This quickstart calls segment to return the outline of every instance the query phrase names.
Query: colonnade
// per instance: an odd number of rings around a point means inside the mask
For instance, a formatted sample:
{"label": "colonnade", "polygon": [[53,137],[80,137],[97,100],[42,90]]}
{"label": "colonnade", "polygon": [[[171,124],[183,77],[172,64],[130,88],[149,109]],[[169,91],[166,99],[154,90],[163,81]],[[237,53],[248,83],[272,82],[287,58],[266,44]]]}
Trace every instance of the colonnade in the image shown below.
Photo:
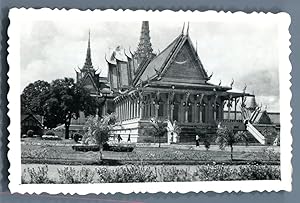
{"label": "colonnade", "polygon": [[161,119],[168,119],[173,121],[175,120],[181,123],[209,123],[224,119],[223,110],[225,105],[227,106],[228,112],[227,118],[231,119],[230,115],[232,111],[233,102],[234,104],[234,120],[238,119],[236,114],[238,99],[229,97],[227,100],[217,95],[195,94],[191,94],[187,92],[175,93],[170,92],[166,93],[152,92],[144,92],[142,93],[138,93],[128,94],[120,96],[115,100],[116,104],[116,113],[120,121],[124,121],[134,119],[149,119],[153,117]]}

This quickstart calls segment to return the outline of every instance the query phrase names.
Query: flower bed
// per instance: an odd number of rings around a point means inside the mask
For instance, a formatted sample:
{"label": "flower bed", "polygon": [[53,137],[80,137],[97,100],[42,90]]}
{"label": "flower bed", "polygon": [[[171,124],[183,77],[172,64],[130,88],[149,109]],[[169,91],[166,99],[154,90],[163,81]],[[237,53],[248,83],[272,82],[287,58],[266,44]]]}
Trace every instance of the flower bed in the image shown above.
{"label": "flower bed", "polygon": [[57,169],[56,178],[49,177],[47,166],[39,167],[37,170],[29,167],[24,170],[22,176],[22,184],[31,183],[58,183],[62,184],[79,183],[108,183],[141,182],[177,182],[200,181],[218,181],[241,180],[276,180],[280,179],[280,166],[258,165],[251,165],[251,164],[239,166],[230,166],[222,164],[220,165],[204,165],[198,166],[194,171],[189,168],[178,168],[174,166],[151,166],[141,164],[143,165],[130,165],[120,166],[113,169],[108,169],[104,167],[100,167],[93,170],[83,166],[79,171],[71,167],[65,167],[62,169]]}

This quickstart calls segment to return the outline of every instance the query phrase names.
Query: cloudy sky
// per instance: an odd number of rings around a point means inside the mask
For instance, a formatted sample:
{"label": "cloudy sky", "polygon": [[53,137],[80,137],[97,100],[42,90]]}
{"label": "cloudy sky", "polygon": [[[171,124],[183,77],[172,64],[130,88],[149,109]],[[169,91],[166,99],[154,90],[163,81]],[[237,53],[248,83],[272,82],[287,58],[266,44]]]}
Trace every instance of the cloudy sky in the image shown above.
{"label": "cloudy sky", "polygon": [[[278,64],[278,35],[277,24],[268,21],[264,21],[259,23],[248,21],[246,22],[237,22],[233,23],[227,22],[191,22],[189,32],[191,38],[194,44],[197,44],[199,57],[208,73],[214,72],[211,82],[218,84],[221,79],[223,85],[229,85],[232,79],[235,79],[234,90],[241,90],[247,83],[247,91],[251,93],[255,93],[257,102],[267,107],[269,111],[279,111],[279,87]],[[101,69],[101,75],[107,76],[107,65],[104,57],[106,53],[118,46],[135,51],[139,40],[141,25],[141,21],[131,22],[122,22],[84,21],[68,19],[63,20],[41,21],[23,21],[21,27],[22,32],[21,39],[21,90],[29,83],[39,79],[42,80],[51,81],[58,78],[69,77],[75,78],[75,69],[83,66],[85,60],[88,35],[89,28],[91,32],[91,38],[92,60],[94,67]],[[182,29],[183,22],[150,22],[150,34],[154,52],[162,50],[175,38],[179,35]]]}

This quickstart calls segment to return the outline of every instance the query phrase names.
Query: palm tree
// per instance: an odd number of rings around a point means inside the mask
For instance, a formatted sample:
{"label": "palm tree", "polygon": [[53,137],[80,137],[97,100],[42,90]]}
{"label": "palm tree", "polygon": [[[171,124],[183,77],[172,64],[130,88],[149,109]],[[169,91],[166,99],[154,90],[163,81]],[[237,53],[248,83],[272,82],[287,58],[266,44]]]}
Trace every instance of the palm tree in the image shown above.
{"label": "palm tree", "polygon": [[167,127],[166,127],[169,135],[170,134],[171,136],[171,140],[168,135],[168,143],[171,142],[176,143],[178,141],[180,132],[181,132],[181,129],[177,123],[176,121],[176,119],[173,123],[169,120],[164,121],[167,123]]}
{"label": "palm tree", "polygon": [[232,128],[224,126],[218,126],[217,133],[216,144],[217,142],[219,144],[219,148],[223,150],[228,146],[230,146],[231,152],[231,159],[233,162],[233,145],[239,141],[243,140],[244,142],[245,138],[242,133],[235,132]]}
{"label": "palm tree", "polygon": [[160,138],[164,136],[167,131],[167,123],[164,121],[160,120],[156,118],[151,118],[150,121],[150,123],[152,127],[150,130],[151,130],[155,137],[158,137],[159,144],[159,148],[161,145],[161,140]]}
{"label": "palm tree", "polygon": [[109,134],[112,129],[116,124],[116,118],[115,114],[109,114],[104,116],[100,119],[98,116],[92,117],[94,116],[90,116],[85,124],[84,129],[86,132],[83,138],[83,143],[88,144],[98,144],[100,149],[100,160],[102,160],[102,158],[103,144],[107,142],[109,139]]}

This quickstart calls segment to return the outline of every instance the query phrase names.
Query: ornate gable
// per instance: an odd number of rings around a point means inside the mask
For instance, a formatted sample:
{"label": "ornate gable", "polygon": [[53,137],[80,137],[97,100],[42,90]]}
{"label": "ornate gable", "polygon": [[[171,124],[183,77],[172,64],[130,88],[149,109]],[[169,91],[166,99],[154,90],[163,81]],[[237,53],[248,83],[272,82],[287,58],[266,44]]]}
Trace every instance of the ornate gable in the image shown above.
{"label": "ornate gable", "polygon": [[180,35],[164,50],[149,63],[137,76],[135,79],[135,84],[140,80],[144,81],[155,78],[162,82],[186,83],[197,84],[201,84],[205,83],[209,79],[192,44],[190,39],[188,35]]}
{"label": "ornate gable", "polygon": [[91,94],[92,93],[97,94],[98,92],[98,88],[91,74],[89,73],[88,72],[82,80],[82,82],[85,88],[89,90]]}
{"label": "ornate gable", "polygon": [[165,68],[162,73],[162,81],[174,82],[195,83],[193,84],[205,83],[206,80],[207,82],[207,76],[200,62],[196,52],[193,46],[190,42],[190,41],[187,36],[187,38],[186,39],[174,54],[172,58],[169,62]]}

